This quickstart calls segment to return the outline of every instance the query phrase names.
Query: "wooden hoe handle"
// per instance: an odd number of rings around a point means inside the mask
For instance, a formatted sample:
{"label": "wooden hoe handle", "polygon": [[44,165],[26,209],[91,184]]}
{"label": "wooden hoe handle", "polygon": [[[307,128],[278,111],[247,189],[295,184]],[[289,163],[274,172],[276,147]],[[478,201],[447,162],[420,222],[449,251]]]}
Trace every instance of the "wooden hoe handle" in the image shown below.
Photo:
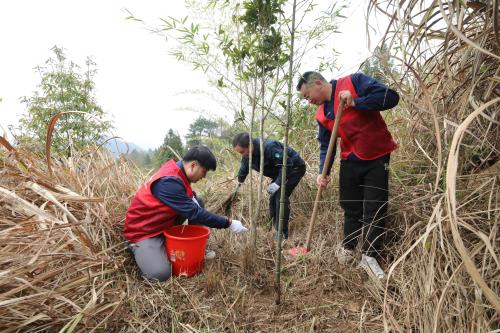
{"label": "wooden hoe handle", "polygon": [[[344,101],[342,98],[339,103],[338,109],[335,118],[333,130],[331,136],[329,143],[326,157],[324,163],[322,174],[323,177],[326,177],[328,172],[328,167],[330,164],[333,152],[333,148],[335,147],[341,117],[343,112],[344,106]],[[310,249],[310,245],[312,233],[315,222],[317,216],[319,203],[320,201],[323,188],[319,185],[318,188],[316,198],[314,204],[313,212],[311,217],[307,236],[305,246],[308,251]]]}

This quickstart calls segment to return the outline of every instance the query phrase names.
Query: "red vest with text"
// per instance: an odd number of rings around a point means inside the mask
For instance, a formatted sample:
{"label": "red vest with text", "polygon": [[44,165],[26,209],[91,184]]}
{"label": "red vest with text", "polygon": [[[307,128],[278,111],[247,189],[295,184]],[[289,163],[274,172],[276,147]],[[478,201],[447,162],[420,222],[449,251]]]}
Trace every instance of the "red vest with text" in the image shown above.
{"label": "red vest with text", "polygon": [[142,240],[153,237],[161,233],[170,227],[174,225],[177,214],[174,210],[157,199],[151,192],[151,185],[157,180],[162,177],[176,177],[182,181],[188,197],[192,198],[193,192],[190,184],[185,174],[179,167],[174,160],[170,160],[161,167],[136,193],[127,212],[124,228],[124,235],[127,240],[131,242],[136,243]]}
{"label": "red vest with text", "polygon": [[[347,159],[352,152],[361,160],[372,160],[385,155],[395,150],[397,146],[387,128],[386,124],[379,111],[372,110],[368,111],[362,111],[349,107],[344,110],[340,121],[338,134],[341,139],[340,145],[341,149],[341,159]],[[347,90],[351,92],[353,99],[358,97],[351,80],[350,75],[337,80],[334,98],[334,113],[336,117],[339,100],[339,92],[343,90]],[[317,108],[316,118],[320,124],[331,132],[333,131],[334,121],[326,117],[324,111],[324,103]]]}

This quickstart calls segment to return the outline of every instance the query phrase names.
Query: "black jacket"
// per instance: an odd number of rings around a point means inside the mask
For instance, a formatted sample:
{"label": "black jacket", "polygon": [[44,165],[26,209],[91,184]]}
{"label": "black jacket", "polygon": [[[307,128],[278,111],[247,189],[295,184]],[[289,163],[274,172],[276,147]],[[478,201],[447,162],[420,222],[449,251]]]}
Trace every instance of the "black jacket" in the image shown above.
{"label": "black jacket", "polygon": [[[281,175],[284,149],[282,143],[272,140],[264,139],[264,168],[263,172],[264,176],[271,178],[273,182],[281,186]],[[306,166],[304,162],[298,153],[290,147],[287,148],[288,153],[287,164],[287,174],[291,172],[293,168]],[[260,139],[254,139],[253,141],[252,165],[252,169],[260,172]],[[245,157],[241,161],[238,176],[238,181],[243,184],[249,172],[249,158]]]}

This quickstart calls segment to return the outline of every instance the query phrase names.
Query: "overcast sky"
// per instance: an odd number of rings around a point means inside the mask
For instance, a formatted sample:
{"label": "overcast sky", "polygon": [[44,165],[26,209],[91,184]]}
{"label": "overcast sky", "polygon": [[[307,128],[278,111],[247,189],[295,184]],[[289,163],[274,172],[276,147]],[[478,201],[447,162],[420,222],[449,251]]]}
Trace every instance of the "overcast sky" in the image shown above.
{"label": "overcast sky", "polygon": [[[129,0],[125,1],[107,0],[17,0],[0,2],[0,98],[0,124],[5,130],[8,125],[15,125],[26,107],[18,100],[23,96],[31,96],[40,80],[34,69],[38,65],[42,65],[52,54],[50,50],[55,44],[64,48],[68,59],[83,66],[86,56],[91,56],[97,64],[98,73],[95,78],[97,102],[107,113],[111,114],[116,128],[115,134],[144,148],[154,148],[160,145],[169,128],[175,128],[182,136],[186,134],[188,126],[199,114],[193,111],[178,110],[186,106],[196,109],[206,109],[207,105],[215,105],[203,97],[194,99],[182,93],[190,89],[202,89],[208,85],[202,71],[196,71],[168,55],[168,45],[162,38],[147,31],[139,24],[124,19],[127,15],[123,9],[127,8],[136,16],[155,26],[159,25],[159,17],[181,17],[187,13],[182,0]],[[339,74],[346,74],[356,70],[361,60],[369,54],[364,35],[364,5],[359,1],[351,1],[356,4],[345,13],[350,17],[341,27],[342,34],[336,37],[337,50],[342,53],[339,63],[342,67]],[[233,116],[214,106],[212,111],[231,120]],[[174,82],[171,77],[180,78]]]}

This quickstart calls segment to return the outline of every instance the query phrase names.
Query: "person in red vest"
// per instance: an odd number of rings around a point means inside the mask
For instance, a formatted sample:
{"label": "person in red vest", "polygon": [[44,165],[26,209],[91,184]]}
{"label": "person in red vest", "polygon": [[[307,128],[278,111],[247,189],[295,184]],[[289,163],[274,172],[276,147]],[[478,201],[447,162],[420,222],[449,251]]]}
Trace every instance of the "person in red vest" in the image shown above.
{"label": "person in red vest", "polygon": [[330,165],[323,166],[340,99],[344,100],[344,109],[339,127],[340,147],[339,202],[344,212],[344,235],[342,243],[337,250],[337,258],[342,265],[353,261],[353,251],[357,244],[359,238],[363,238],[361,266],[370,274],[380,279],[385,276],[377,260],[380,254],[382,239],[385,229],[385,218],[388,202],[388,176],[390,155],[397,147],[380,113],[382,111],[395,107],[399,101],[399,95],[393,90],[365,74],[357,73],[328,82],[319,72],[310,71],[303,74],[298,82],[297,89],[310,103],[318,106],[316,116],[319,127],[318,139],[320,143],[320,168],[317,180],[318,186],[325,187],[330,183],[330,177],[321,176],[323,168],[327,167],[329,175],[333,162],[333,157]]}
{"label": "person in red vest", "polygon": [[167,257],[163,232],[170,227],[187,219],[190,224],[198,224],[213,228],[228,228],[233,232],[238,234],[247,231],[240,221],[231,219],[211,213],[203,208],[191,187],[191,183],[195,183],[204,178],[209,170],[216,170],[216,158],[208,148],[203,146],[195,146],[188,151],[181,161],[170,160],[161,167],[136,193],[127,212],[124,227],[124,235],[132,252],[143,277],[153,280],[164,281],[171,276],[171,265]]}

